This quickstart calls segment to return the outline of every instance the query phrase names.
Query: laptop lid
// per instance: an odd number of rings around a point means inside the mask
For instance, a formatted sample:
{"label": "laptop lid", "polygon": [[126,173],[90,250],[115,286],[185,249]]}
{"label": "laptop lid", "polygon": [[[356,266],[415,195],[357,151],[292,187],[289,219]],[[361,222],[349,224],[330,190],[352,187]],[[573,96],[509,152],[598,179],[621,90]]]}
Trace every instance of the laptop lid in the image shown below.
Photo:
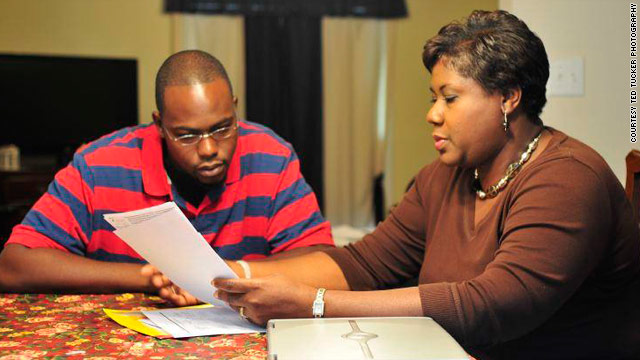
{"label": "laptop lid", "polygon": [[337,359],[391,359],[395,360],[410,359],[453,359],[468,360],[469,357],[462,348],[446,331],[430,318],[426,317],[374,317],[368,318],[287,319],[272,319],[267,324],[268,360],[294,360],[305,359],[314,360]]}

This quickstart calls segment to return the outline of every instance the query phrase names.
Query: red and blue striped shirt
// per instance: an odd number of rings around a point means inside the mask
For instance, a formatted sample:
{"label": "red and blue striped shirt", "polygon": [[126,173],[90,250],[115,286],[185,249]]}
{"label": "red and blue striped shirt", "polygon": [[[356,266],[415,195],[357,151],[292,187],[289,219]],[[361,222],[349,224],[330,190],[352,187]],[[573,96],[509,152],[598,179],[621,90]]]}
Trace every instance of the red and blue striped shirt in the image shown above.
{"label": "red and blue striped shirt", "polygon": [[197,207],[184,200],[168,179],[163,163],[162,141],[155,126],[143,125],[123,129],[103,137],[79,149],[69,165],[57,173],[47,192],[39,199],[20,224],[15,227],[7,243],[15,243],[30,247],[56,248],[97,260],[123,262],[145,262],[138,254],[113,233],[113,228],[103,218],[103,214],[135,210],[161,204],[167,201],[175,201],[196,228],[221,257],[228,259],[254,259],[294,248],[322,244],[333,245],[329,223],[322,217],[315,195],[299,171],[299,159],[290,145],[265,126],[239,120],[237,147],[230,164],[224,184],[211,191]]}

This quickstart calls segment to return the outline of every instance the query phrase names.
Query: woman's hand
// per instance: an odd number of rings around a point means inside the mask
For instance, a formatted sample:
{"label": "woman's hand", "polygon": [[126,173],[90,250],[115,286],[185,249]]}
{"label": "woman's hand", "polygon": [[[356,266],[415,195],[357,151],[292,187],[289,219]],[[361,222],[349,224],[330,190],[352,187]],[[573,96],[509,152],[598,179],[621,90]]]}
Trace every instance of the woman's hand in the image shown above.
{"label": "woman's hand", "polygon": [[280,274],[276,274],[265,277],[250,279],[215,279],[212,283],[218,290],[214,296],[226,302],[237,311],[243,306],[244,316],[257,325],[265,326],[268,320],[276,318],[312,317],[312,305],[315,298],[316,289],[312,287],[293,281]]}
{"label": "woman's hand", "polygon": [[178,306],[186,306],[198,304],[201,302],[192,295],[174,284],[156,268],[149,263],[141,268],[141,274],[149,279],[151,286],[156,289],[160,297]]}

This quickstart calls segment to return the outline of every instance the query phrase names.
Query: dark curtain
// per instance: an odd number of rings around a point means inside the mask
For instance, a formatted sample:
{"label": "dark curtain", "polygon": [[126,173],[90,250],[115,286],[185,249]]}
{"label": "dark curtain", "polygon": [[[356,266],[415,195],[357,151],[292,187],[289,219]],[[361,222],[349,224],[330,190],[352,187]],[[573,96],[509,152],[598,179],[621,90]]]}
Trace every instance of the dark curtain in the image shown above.
{"label": "dark curtain", "polygon": [[405,0],[165,0],[165,11],[170,12],[182,12],[193,13],[253,15],[298,16],[343,16],[385,18],[392,18],[405,17],[407,13]]}
{"label": "dark curtain", "polygon": [[245,17],[247,116],[248,120],[265,124],[293,145],[300,159],[302,173],[314,191],[322,209],[323,203],[323,176],[322,81],[321,26],[320,17],[250,16]]}

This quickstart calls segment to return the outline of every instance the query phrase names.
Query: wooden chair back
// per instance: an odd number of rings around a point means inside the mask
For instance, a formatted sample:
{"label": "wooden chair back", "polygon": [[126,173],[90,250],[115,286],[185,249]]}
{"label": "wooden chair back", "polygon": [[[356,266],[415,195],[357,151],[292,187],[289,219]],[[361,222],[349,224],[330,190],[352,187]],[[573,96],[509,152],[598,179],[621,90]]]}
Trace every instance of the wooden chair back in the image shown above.
{"label": "wooden chair back", "polygon": [[627,196],[630,200],[634,209],[636,216],[639,214],[640,206],[640,151],[634,149],[629,152],[625,159],[626,161],[626,183],[625,188]]}

